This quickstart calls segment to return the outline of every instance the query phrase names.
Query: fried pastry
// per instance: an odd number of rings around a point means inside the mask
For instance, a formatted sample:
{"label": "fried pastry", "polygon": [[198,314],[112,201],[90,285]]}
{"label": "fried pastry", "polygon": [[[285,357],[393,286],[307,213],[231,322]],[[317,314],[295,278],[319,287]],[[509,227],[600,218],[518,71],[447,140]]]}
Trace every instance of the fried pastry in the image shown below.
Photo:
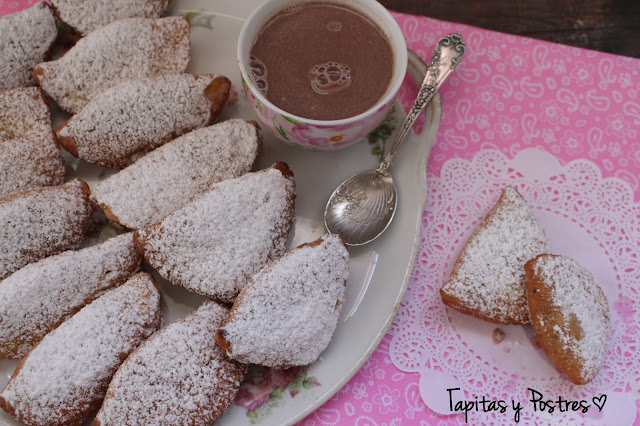
{"label": "fried pastry", "polygon": [[163,15],[167,8],[169,0],[52,0],[51,3],[55,14],[59,19],[67,24],[77,33],[84,36],[91,32],[112,22],[128,18],[140,17],[143,18],[158,18]]}
{"label": "fried pastry", "polygon": [[161,326],[160,294],[152,277],[141,272],[121,286],[109,291],[85,307],[46,336],[19,364],[0,396],[0,407],[18,420],[29,425],[82,425],[100,405],[112,377],[124,359],[145,339]]}
{"label": "fried pastry", "polygon": [[137,229],[153,224],[206,191],[213,184],[231,178],[238,177],[250,171],[255,160],[262,137],[260,129],[255,123],[237,119],[233,119],[215,125],[193,131],[159,148],[140,159],[130,166],[94,186],[91,197],[102,209],[111,221],[131,229]]}
{"label": "fried pastry", "polygon": [[129,233],[108,240],[102,244],[76,251],[67,251],[26,266],[0,282],[0,358],[21,358],[48,333],[87,304],[106,291],[123,283],[140,268],[141,259],[133,244],[133,234]]}
{"label": "fried pastry", "polygon": [[124,168],[146,153],[187,132],[211,124],[216,119],[227,101],[231,84],[226,77],[212,75],[173,74],[123,82],[98,95],[58,130],[58,137],[62,146],[73,155],[89,162],[109,167]]}
{"label": "fried pastry", "polygon": [[109,386],[104,402],[93,423],[94,426],[146,425],[167,426],[180,425],[207,426],[223,414],[233,401],[246,372],[246,365],[227,359],[211,337],[228,313],[228,309],[211,301],[205,301],[195,312],[157,332],[130,355],[118,370]]}
{"label": "fried pastry", "polygon": [[29,263],[75,248],[80,244],[89,225],[92,211],[91,203],[89,199],[89,186],[81,179],[75,179],[63,185],[26,191],[0,199],[0,279],[3,279]]}
{"label": "fried pastry", "polygon": [[216,341],[226,352],[229,357],[244,363],[251,363],[280,369],[305,365],[314,362],[328,345],[335,330],[344,299],[345,288],[349,265],[349,254],[343,241],[337,234],[327,234],[314,242],[300,246],[258,272],[240,293],[223,325],[215,334]]}
{"label": "fried pastry", "polygon": [[523,267],[526,262],[541,253],[548,252],[548,245],[542,228],[524,199],[513,187],[508,186],[503,191],[497,203],[474,231],[460,253],[450,277],[440,291],[443,303],[459,311],[491,322],[503,324],[522,324],[529,323],[526,294],[526,281]]}
{"label": "fried pastry", "polygon": [[158,75],[184,72],[189,59],[190,29],[188,19],[181,17],[170,17],[158,19],[132,18],[114,22],[91,33],[77,42],[75,46],[58,60],[37,64],[33,70],[36,81],[56,102],[63,109],[72,113],[77,113],[90,101],[100,93],[125,80],[139,79]]}
{"label": "fried pastry", "polygon": [[581,385],[590,382],[597,374],[607,352],[607,347],[610,336],[610,319],[608,301],[602,290],[595,282],[592,273],[570,257],[547,254],[543,254],[527,262],[524,268],[526,272],[528,304],[531,322],[539,344],[552,363],[565,373],[573,383]]}
{"label": "fried pastry", "polygon": [[31,87],[15,89],[0,93],[0,198],[15,193],[39,187],[63,184],[66,172],[63,159],[51,125],[51,118],[49,108],[39,88]]}
{"label": "fried pastry", "polygon": [[34,82],[32,71],[34,66],[50,56],[53,44],[57,37],[57,30],[54,16],[49,6],[44,2],[40,2],[29,8],[16,13],[0,17],[0,92],[20,87],[33,86]]}
{"label": "fried pastry", "polygon": [[295,184],[293,174],[285,163],[277,163],[271,168],[214,184],[209,190],[155,224],[137,231],[134,235],[134,242],[138,250],[145,258],[164,278],[193,292],[224,302],[231,302],[253,274],[257,272],[269,261],[279,257],[285,252],[287,236],[293,225],[294,215]]}

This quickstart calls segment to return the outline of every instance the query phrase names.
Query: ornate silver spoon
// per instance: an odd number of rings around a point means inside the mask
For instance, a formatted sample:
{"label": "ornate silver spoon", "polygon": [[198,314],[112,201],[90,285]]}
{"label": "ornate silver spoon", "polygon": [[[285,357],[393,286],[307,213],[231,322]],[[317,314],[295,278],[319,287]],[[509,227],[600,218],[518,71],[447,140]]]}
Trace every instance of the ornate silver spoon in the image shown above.
{"label": "ornate silver spoon", "polygon": [[388,152],[377,169],[360,172],[344,181],[332,194],[326,206],[324,217],[326,227],[329,232],[340,234],[347,244],[353,246],[365,244],[373,240],[383,233],[392,221],[397,205],[397,192],[390,174],[390,170],[398,149],[415,122],[420,113],[426,106],[446,79],[464,57],[465,45],[460,33],[449,34],[438,41],[417,97],[402,126],[398,132]]}

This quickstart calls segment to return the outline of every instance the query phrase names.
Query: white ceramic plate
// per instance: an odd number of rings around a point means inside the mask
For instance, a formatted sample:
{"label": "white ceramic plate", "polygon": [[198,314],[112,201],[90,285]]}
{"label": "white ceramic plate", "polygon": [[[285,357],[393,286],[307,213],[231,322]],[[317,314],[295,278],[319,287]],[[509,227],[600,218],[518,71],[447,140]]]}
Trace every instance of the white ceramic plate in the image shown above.
{"label": "white ceramic plate", "polygon": [[[302,419],[321,405],[349,381],[371,354],[388,329],[405,292],[410,277],[419,240],[423,207],[426,197],[426,166],[428,154],[434,142],[441,111],[440,100],[437,96],[428,109],[425,130],[419,135],[410,134],[396,158],[393,173],[399,192],[399,203],[395,219],[383,236],[367,246],[350,249],[351,260],[345,305],[335,334],[328,348],[308,370],[308,375],[315,377],[319,385],[302,391],[293,398],[287,392],[277,405],[255,417],[249,417],[245,408],[233,405],[218,423],[226,425],[265,424],[290,424]],[[256,169],[266,168],[277,161],[286,161],[295,174],[297,189],[295,231],[290,243],[292,247],[316,239],[324,233],[323,212],[329,196],[339,183],[357,171],[376,167],[379,159],[371,153],[373,147],[365,141],[337,152],[312,152],[290,147],[265,133],[263,149],[257,160]],[[236,42],[244,19],[260,1],[219,0],[215,2],[192,0],[174,0],[172,13],[183,15],[192,9],[209,13],[191,13],[192,27],[191,60],[188,71],[192,73],[218,73],[230,77],[239,96],[239,102],[225,110],[220,120],[232,117],[256,119],[242,93],[236,57]],[[190,313],[203,299],[161,279],[159,283],[164,297],[163,310],[165,324]],[[86,179],[90,185],[112,172],[65,155],[66,160],[73,170],[70,176]],[[2,360],[0,364],[0,386],[4,386],[18,362]],[[18,423],[1,411],[0,424],[13,425]],[[402,108],[397,105],[393,121],[397,126],[403,117]],[[58,111],[53,120],[59,124],[64,117]]]}

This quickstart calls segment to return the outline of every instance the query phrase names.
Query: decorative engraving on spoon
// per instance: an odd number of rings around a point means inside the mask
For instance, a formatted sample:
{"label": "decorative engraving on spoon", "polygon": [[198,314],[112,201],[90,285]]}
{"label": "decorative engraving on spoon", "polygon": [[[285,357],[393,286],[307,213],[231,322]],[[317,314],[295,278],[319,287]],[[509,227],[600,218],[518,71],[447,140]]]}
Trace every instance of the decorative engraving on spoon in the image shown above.
{"label": "decorative engraving on spoon", "polygon": [[383,160],[379,168],[382,173],[388,175],[391,164],[399,146],[413,126],[418,116],[430,101],[438,90],[441,85],[451,72],[457,67],[464,55],[466,50],[466,45],[460,33],[455,33],[447,35],[439,40],[436,46],[426,74],[416,99],[409,112],[388,153]]}

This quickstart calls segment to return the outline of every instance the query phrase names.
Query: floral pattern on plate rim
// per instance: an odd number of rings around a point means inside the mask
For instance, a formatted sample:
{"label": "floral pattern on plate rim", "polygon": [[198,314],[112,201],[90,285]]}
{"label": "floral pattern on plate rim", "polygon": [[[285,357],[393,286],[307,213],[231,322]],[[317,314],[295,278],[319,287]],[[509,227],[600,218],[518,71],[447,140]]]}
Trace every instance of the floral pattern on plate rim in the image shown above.
{"label": "floral pattern on plate rim", "polygon": [[255,365],[251,365],[247,374],[235,398],[234,404],[247,409],[246,415],[250,418],[252,424],[258,423],[260,416],[270,414],[272,408],[279,406],[288,393],[289,398],[295,398],[301,390],[321,386],[316,378],[307,375],[307,367],[294,367],[282,370],[274,369]]}
{"label": "floral pattern on plate rim", "polygon": [[189,21],[191,27],[200,27],[205,28],[209,30],[213,30],[213,25],[212,23],[215,19],[216,15],[212,13],[203,11],[195,10],[189,10],[184,15]]}

